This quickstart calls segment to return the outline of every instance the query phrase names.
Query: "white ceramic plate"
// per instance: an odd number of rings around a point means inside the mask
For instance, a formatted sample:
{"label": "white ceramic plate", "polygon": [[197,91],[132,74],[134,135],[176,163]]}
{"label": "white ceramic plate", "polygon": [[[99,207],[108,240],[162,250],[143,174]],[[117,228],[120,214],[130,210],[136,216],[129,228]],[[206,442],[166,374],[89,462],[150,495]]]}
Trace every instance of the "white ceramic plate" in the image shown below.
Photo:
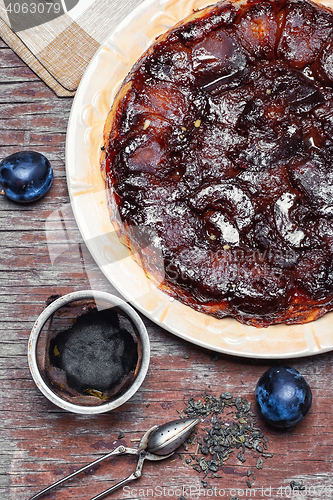
{"label": "white ceramic plate", "polygon": [[83,238],[96,262],[109,280],[127,300],[151,320],[176,335],[203,347],[225,353],[247,357],[266,358],[285,358],[312,355],[333,349],[333,313],[328,314],[316,321],[305,325],[280,325],[259,329],[249,326],[242,325],[233,319],[227,318],[220,320],[197,312],[164,294],[147,279],[142,269],[132,259],[127,248],[119,242],[109,218],[104,183],[100,174],[99,159],[104,123],[114,97],[121,83],[133,64],[159,34],[164,32],[195,9],[204,7],[210,3],[206,0],[145,0],[110,35],[91,62],[82,80],[74,101],[69,123],[66,148],[66,163],[68,187],[75,216]]}

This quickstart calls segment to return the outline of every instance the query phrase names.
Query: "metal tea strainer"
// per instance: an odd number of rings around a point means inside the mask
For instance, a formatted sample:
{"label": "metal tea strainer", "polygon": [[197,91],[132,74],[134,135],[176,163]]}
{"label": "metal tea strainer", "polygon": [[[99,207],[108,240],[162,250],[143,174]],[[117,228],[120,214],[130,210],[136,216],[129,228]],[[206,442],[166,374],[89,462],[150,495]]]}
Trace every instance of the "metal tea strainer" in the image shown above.
{"label": "metal tea strainer", "polygon": [[199,418],[191,419],[181,419],[166,423],[160,426],[154,426],[144,434],[137,449],[131,448],[127,448],[121,445],[109,453],[49,486],[32,497],[28,500],[36,500],[54,488],[107,459],[113,456],[127,454],[138,455],[138,462],[135,470],[131,475],[104,491],[89,500],[96,500],[100,499],[129,482],[133,480],[138,479],[141,475],[144,459],[155,461],[164,459],[172,455],[177,448],[185,441],[192,431],[195,426],[200,420]]}

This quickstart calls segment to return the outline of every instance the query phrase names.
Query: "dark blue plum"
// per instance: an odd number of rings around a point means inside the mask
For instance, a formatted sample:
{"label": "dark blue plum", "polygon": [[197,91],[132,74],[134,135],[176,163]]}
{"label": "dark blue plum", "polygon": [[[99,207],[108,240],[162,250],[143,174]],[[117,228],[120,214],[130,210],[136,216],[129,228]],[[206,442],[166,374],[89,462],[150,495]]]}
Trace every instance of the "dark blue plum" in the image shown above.
{"label": "dark blue plum", "polygon": [[275,427],[282,428],[288,428],[292,427],[303,419],[309,411],[312,401],[312,395],[310,387],[304,378],[298,371],[293,368],[285,366],[277,366],[269,369],[262,375],[257,384],[255,392],[255,397],[258,409],[263,419],[269,424]]}
{"label": "dark blue plum", "polygon": [[48,191],[52,184],[53,178],[53,173],[51,165],[48,159],[40,153],[33,151],[17,152],[7,157],[0,162],[0,185],[1,189],[8,198],[16,202],[23,203],[32,202],[39,199]]}

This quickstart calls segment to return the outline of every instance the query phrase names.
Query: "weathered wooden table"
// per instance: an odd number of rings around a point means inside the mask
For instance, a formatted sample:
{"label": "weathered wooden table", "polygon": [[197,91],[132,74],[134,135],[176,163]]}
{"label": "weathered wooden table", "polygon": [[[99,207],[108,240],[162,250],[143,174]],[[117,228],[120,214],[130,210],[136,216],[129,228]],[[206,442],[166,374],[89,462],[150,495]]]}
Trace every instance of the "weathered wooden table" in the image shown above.
{"label": "weathered wooden table", "polygon": [[[64,153],[67,121],[72,103],[72,99],[56,97],[11,50],[2,43],[0,47],[1,94],[0,99],[0,158],[19,150],[38,150],[52,161],[55,177],[51,190],[41,201],[22,207],[0,196],[1,238],[1,355],[1,388],[0,392],[1,436],[0,494],[2,500],[27,500],[45,486],[109,451],[117,445],[135,446],[144,432],[154,425],[175,419],[185,407],[188,397],[198,400],[203,393],[219,396],[223,390],[249,400],[254,411],[254,388],[259,377],[274,361],[261,361],[231,357],[211,352],[181,340],[144,319],[152,344],[151,362],[148,375],[138,393],[127,403],[115,411],[100,416],[90,417],[66,413],[53,405],[39,392],[30,375],[27,359],[27,344],[32,325],[50,297],[92,287],[110,292],[112,288],[94,262],[81,239],[70,209],[66,183]],[[237,459],[238,450],[233,451],[216,478],[197,472],[193,467],[202,456],[197,453],[197,445],[190,446],[187,452],[182,448],[172,457],[157,463],[145,463],[142,477],[126,489],[114,493],[113,498],[215,498],[246,497],[283,499],[293,497],[325,500],[333,497],[333,471],[331,426],[333,427],[332,396],[333,358],[331,352],[314,357],[288,360],[307,378],[313,393],[313,405],[306,419],[290,432],[275,431],[260,423],[265,436],[269,438],[267,452],[275,455],[271,458],[264,458],[262,469],[256,467],[261,454],[246,448],[244,463]],[[89,499],[135,470],[135,458],[121,457],[102,464],[92,473],[84,474],[50,494],[47,498],[80,500]],[[51,259],[46,239],[45,221],[55,211],[60,211],[67,227],[71,227],[73,239],[56,259]],[[304,490],[290,490],[291,481],[304,484]],[[220,418],[231,420],[226,411]]]}

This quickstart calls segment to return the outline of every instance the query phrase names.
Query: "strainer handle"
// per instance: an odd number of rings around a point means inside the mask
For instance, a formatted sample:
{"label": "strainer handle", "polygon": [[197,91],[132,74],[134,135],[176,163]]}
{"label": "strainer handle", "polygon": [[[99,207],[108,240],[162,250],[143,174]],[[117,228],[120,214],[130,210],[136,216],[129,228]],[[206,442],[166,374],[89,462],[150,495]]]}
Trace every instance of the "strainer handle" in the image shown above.
{"label": "strainer handle", "polygon": [[49,486],[33,496],[28,500],[36,500],[53,489],[67,481],[73,478],[79,474],[88,470],[94,466],[111,457],[112,456],[126,454],[138,454],[139,450],[137,449],[127,448],[123,446],[120,446],[115,449],[109,453],[90,463],[76,471],[70,474]]}
{"label": "strainer handle", "polygon": [[117,483],[111,487],[90,499],[91,500],[98,500],[105,497],[106,496],[117,489],[132,481],[141,477],[143,463],[146,457],[146,453],[143,449],[139,454],[139,458],[137,463],[136,470],[128,477]]}

